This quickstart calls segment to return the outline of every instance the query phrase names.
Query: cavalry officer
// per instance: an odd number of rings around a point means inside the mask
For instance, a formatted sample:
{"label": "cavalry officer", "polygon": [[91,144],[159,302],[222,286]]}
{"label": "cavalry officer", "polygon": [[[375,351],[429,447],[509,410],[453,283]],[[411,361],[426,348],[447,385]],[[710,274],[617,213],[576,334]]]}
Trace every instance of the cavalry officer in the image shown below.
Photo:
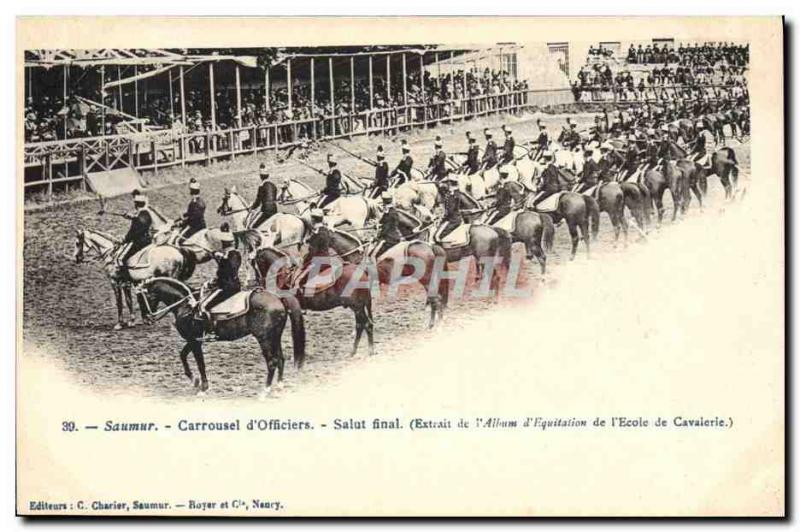
{"label": "cavalry officer", "polygon": [[645,166],[644,170],[645,172],[649,170],[654,169],[659,165],[659,144],[656,142],[657,136],[656,130],[651,128],[647,132],[648,137],[647,140],[647,144],[645,150]]}
{"label": "cavalry officer", "polygon": [[413,159],[410,154],[410,148],[406,140],[402,138],[401,143],[402,155],[401,159],[396,167],[389,176],[391,178],[396,178],[396,185],[400,185],[410,179],[413,165]]}
{"label": "cavalry officer", "polygon": [[317,206],[320,209],[339,198],[341,194],[341,173],[337,166],[337,162],[332,154],[328,154],[327,159],[329,167],[329,171],[326,177],[326,184],[322,191],[322,196]]}
{"label": "cavalry officer", "polygon": [[453,176],[447,176],[442,182],[447,188],[443,193],[443,207],[444,211],[441,223],[435,234],[434,239],[440,241],[463,223],[463,217],[461,211],[461,197],[458,188],[458,180]]}
{"label": "cavalry officer", "polygon": [[487,219],[486,224],[490,225],[495,223],[512,212],[513,198],[508,179],[509,172],[507,166],[502,166],[499,168],[500,184],[496,193],[496,198],[494,206],[494,211]]}
{"label": "cavalry officer", "polygon": [[125,217],[131,221],[129,229],[123,240],[123,244],[127,246],[127,250],[125,250],[119,260],[126,274],[128,273],[127,266],[127,261],[136,253],[152,243],[151,232],[153,221],[152,217],[147,207],[147,197],[136,189],[133,194],[134,207],[137,211],[132,215],[126,214]]}
{"label": "cavalry officer", "polygon": [[515,141],[512,135],[511,129],[504,125],[503,130],[505,135],[505,139],[503,147],[503,157],[501,163],[504,164],[509,164],[513,163],[514,159],[514,155]]}
{"label": "cavalry officer", "polygon": [[467,132],[468,145],[468,149],[466,153],[467,157],[464,165],[467,171],[468,175],[472,175],[476,173],[480,170],[479,149],[475,139],[470,132]]}
{"label": "cavalry officer", "polygon": [[537,123],[539,128],[539,134],[535,142],[536,146],[536,152],[532,160],[537,161],[543,152],[549,149],[550,140],[549,135],[546,129],[546,124],[537,119]]}
{"label": "cavalry officer", "polygon": [[200,187],[195,178],[191,178],[189,185],[189,189],[191,198],[186,210],[181,219],[177,220],[178,225],[181,230],[181,238],[188,239],[199,231],[206,228],[206,224],[204,216],[206,205],[200,196]]}
{"label": "cavalry officer", "polygon": [[428,166],[431,176],[437,181],[441,180],[447,173],[446,161],[446,155],[442,149],[442,142],[441,137],[437,135],[434,146],[434,154],[430,161]]}
{"label": "cavalry officer", "polygon": [[545,199],[560,191],[561,187],[558,168],[554,165],[552,153],[549,150],[542,153],[542,159],[546,167],[542,173],[540,190],[533,200],[533,205],[536,206]]}
{"label": "cavalry officer", "polygon": [[691,150],[689,157],[692,161],[698,162],[701,166],[705,166],[705,158],[707,154],[706,143],[706,136],[705,134],[708,130],[704,127],[704,123],[701,121],[697,121],[695,130],[697,133],[693,140],[690,142]]}
{"label": "cavalry officer", "polygon": [[639,141],[634,134],[630,134],[628,138],[629,143],[625,152],[624,161],[622,167],[624,171],[622,177],[624,178],[633,174],[637,169],[640,156],[642,152],[637,145]]}
{"label": "cavalry officer", "polygon": [[572,149],[576,147],[581,143],[581,139],[579,134],[576,129],[576,123],[572,122],[568,117],[567,121],[568,127],[564,132],[564,138],[562,142],[565,148]]}
{"label": "cavalry officer", "polygon": [[278,190],[274,183],[269,180],[270,176],[266,168],[265,164],[261,163],[259,171],[261,182],[256,193],[256,197],[249,210],[254,211],[260,207],[261,211],[249,225],[250,228],[257,228],[267,220],[278,212],[277,207],[277,200]]}
{"label": "cavalry officer", "polygon": [[373,184],[373,188],[370,194],[371,198],[375,199],[384,192],[388,191],[389,187],[389,171],[388,164],[385,160],[382,146],[378,146],[376,156],[375,172]]}
{"label": "cavalry officer", "polygon": [[376,237],[376,243],[372,250],[371,254],[375,259],[382,253],[403,240],[403,236],[400,230],[400,221],[398,212],[393,203],[393,198],[392,194],[388,192],[384,192],[381,196],[384,211],[382,216],[378,223],[378,231]]}
{"label": "cavalry officer", "polygon": [[220,227],[220,241],[222,245],[222,250],[211,254],[217,263],[217,270],[216,279],[210,284],[214,289],[199,303],[199,317],[207,321],[207,332],[213,331],[217,325],[210,318],[208,309],[241,291],[241,283],[239,277],[239,271],[242,261],[242,255],[233,247],[234,239],[227,222]]}
{"label": "cavalry officer", "polygon": [[295,288],[303,286],[310,271],[315,257],[328,254],[332,244],[333,238],[330,230],[324,223],[324,212],[318,208],[313,208],[310,213],[312,229],[305,241],[308,250],[301,267],[292,284]]}
{"label": "cavalry officer", "polygon": [[593,157],[593,150],[588,148],[585,151],[585,161],[579,180],[580,184],[576,191],[580,193],[590,188],[598,183],[598,175],[600,171],[600,167]]}
{"label": "cavalry officer", "polygon": [[491,168],[497,164],[497,146],[494,140],[493,141],[491,132],[488,128],[483,130],[487,143],[484,152],[482,163],[482,168],[485,169]]}
{"label": "cavalry officer", "polygon": [[615,151],[613,145],[607,141],[600,145],[601,156],[598,175],[600,180],[604,182],[609,182],[614,180],[614,176],[618,168],[624,161]]}

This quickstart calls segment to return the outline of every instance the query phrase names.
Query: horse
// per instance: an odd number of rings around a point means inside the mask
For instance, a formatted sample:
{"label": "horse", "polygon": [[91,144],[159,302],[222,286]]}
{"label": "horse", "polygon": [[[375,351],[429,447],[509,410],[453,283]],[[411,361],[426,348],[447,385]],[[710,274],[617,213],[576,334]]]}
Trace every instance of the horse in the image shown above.
{"label": "horse", "polygon": [[[431,308],[429,327],[433,326],[442,319],[449,299],[449,284],[441,282],[432,290],[430,286],[432,280],[436,279],[437,268],[447,269],[445,252],[440,246],[429,244],[426,240],[433,222],[429,220],[424,222],[406,212],[398,210],[400,220],[399,229],[408,242],[404,250],[403,258],[409,258],[423,265],[424,269],[416,279],[427,291],[426,305]],[[332,230],[331,247],[336,256],[346,263],[359,264],[368,259],[365,251],[367,246],[356,237],[343,231]],[[388,256],[376,258],[376,268],[379,282],[385,286],[396,280],[391,277],[396,274],[407,277],[420,272],[415,272],[411,264],[404,265],[399,272],[394,270],[396,262],[402,258],[386,252]],[[260,250],[254,261],[254,268],[264,280],[271,262],[264,260]]]}
{"label": "horse", "polygon": [[[594,190],[591,196],[584,194],[586,197],[590,197],[596,201],[600,212],[606,212],[612,224],[615,236],[615,240],[614,244],[616,247],[621,231],[624,235],[624,242],[627,246],[628,232],[628,225],[624,214],[625,200],[624,192],[620,184],[615,181],[603,182],[601,181]],[[592,238],[597,239],[597,233],[594,233]],[[578,186],[576,183],[573,187],[573,192]]]}
{"label": "horse", "polygon": [[[342,196],[325,206],[326,223],[333,227],[347,223],[351,228],[358,229],[363,228],[368,220],[376,217],[380,207],[376,200],[356,194],[357,195]],[[288,179],[282,184],[278,200],[280,203],[294,204],[301,218],[310,207],[318,202],[320,194],[304,183],[294,179]]]}
{"label": "horse", "polygon": [[410,212],[414,212],[415,207],[419,205],[423,206],[429,210],[433,210],[438,203],[438,184],[434,181],[421,181],[409,180],[393,189],[394,202],[398,209],[402,209]]}
{"label": "horse", "polygon": [[[374,355],[374,322],[372,312],[372,297],[370,289],[363,286],[369,282],[366,272],[357,264],[343,264],[333,283],[317,289],[310,295],[304,287],[292,286],[293,277],[299,272],[300,266],[294,263],[291,257],[281,250],[271,247],[259,249],[254,260],[254,267],[264,281],[269,281],[267,273],[272,273],[277,287],[284,291],[292,291],[303,309],[315,311],[323,311],[341,307],[353,310],[355,321],[355,337],[351,356],[356,354],[362,335],[366,330],[370,355]],[[361,286],[350,289],[351,282],[359,282]]]}
{"label": "horse", "polygon": [[[559,172],[559,185],[561,192],[555,210],[546,214],[550,216],[554,224],[558,224],[562,220],[566,221],[571,240],[571,251],[570,260],[574,260],[579,240],[583,240],[586,248],[587,257],[590,256],[590,227],[595,240],[599,230],[599,206],[596,200],[590,196],[579,194],[570,190],[574,184],[563,172]],[[540,213],[532,203],[535,196],[531,196],[525,205],[529,209]],[[536,181],[535,188],[539,189],[542,180],[540,176]]]}
{"label": "horse", "polygon": [[[718,177],[725,191],[725,199],[731,199],[738,187],[738,163],[734,149],[730,147],[723,147],[713,151],[711,155],[711,166],[710,170],[703,167],[694,161],[689,160],[686,150],[675,143],[670,143],[669,149],[672,157],[679,159],[677,164],[683,169],[687,176],[688,185],[694,193],[702,207],[702,195],[707,194],[707,178],[713,175]],[[685,204],[688,206],[688,190]]]}
{"label": "horse", "polygon": [[[117,310],[117,321],[113,330],[123,329],[123,293],[131,317],[125,325],[134,326],[132,297],[130,283],[138,283],[155,276],[164,276],[184,280],[188,279],[193,274],[196,264],[192,252],[169,245],[151,245],[134,255],[134,257],[146,255],[147,263],[141,266],[134,266],[127,269],[127,276],[123,272],[122,267],[118,265],[117,258],[121,245],[119,240],[105,233],[92,229],[76,230],[74,261],[81,264],[87,257],[102,262],[104,270],[111,282],[114,291]],[[143,318],[145,312],[140,308]]]}
{"label": "horse", "polygon": [[[267,379],[261,396],[269,396],[276,369],[278,373],[278,384],[283,380],[284,360],[281,344],[281,339],[288,316],[291,323],[293,346],[293,362],[298,369],[302,368],[305,359],[306,335],[304,320],[301,308],[297,299],[291,296],[279,297],[260,288],[250,292],[248,310],[240,316],[216,322],[215,328],[218,341],[234,341],[249,335],[257,339],[267,366]],[[195,308],[197,301],[191,289],[178,280],[164,277],[154,277],[144,281],[139,288],[139,296],[147,311],[147,321],[154,322],[171,312],[174,317],[174,326],[186,343],[179,353],[185,374],[200,393],[209,389],[206,373],[202,342],[198,339],[204,334],[204,323],[195,317]],[[194,378],[187,359],[189,352],[193,353],[200,376],[200,380]],[[159,310],[161,304],[166,306]]]}
{"label": "horse", "polygon": [[[540,272],[543,277],[546,273],[546,251],[552,250],[555,227],[549,215],[525,209],[518,211],[513,224],[509,232],[513,243],[520,242],[524,244],[528,260],[536,259],[540,266]],[[480,217],[481,223],[485,223],[489,215],[488,211],[485,215]],[[494,227],[500,227],[502,219],[495,222]]]}

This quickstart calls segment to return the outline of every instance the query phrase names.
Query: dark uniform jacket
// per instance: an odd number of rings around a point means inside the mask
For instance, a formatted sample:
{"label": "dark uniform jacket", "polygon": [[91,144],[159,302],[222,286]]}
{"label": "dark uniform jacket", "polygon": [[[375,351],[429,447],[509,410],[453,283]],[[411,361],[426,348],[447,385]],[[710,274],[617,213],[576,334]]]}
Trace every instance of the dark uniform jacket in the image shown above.
{"label": "dark uniform jacket", "polygon": [[397,172],[402,172],[407,178],[411,178],[411,172],[413,165],[413,158],[409,155],[404,155],[396,167],[389,176],[394,177],[399,174]]}
{"label": "dark uniform jacket", "polygon": [[506,163],[513,161],[514,155],[515,142],[512,136],[508,136],[505,140],[503,147],[503,162]]}
{"label": "dark uniform jacket", "polygon": [[619,162],[619,159],[614,156],[613,152],[606,155],[600,160],[599,165],[599,170],[598,174],[600,179],[604,181],[608,181],[612,180],[614,173]]}
{"label": "dark uniform jacket", "polygon": [[194,196],[189,203],[186,211],[183,216],[183,226],[191,228],[195,232],[206,228],[206,223],[204,217],[206,206],[204,201],[198,196]]}
{"label": "dark uniform jacket", "polygon": [[672,156],[671,143],[668,139],[663,139],[660,144],[658,153],[660,157],[667,161],[672,160]]}
{"label": "dark uniform jacket", "polygon": [[254,210],[260,206],[262,212],[271,216],[277,213],[277,206],[276,202],[278,193],[277,188],[274,183],[267,181],[263,181],[258,188],[255,200],[250,209]]}
{"label": "dark uniform jacket", "polygon": [[241,253],[234,249],[230,249],[222,257],[218,259],[218,264],[216,284],[217,288],[221,289],[223,293],[229,296],[241,291],[241,285],[238,274],[242,261]]}
{"label": "dark uniform jacket", "polygon": [[325,187],[322,192],[329,196],[338,197],[341,193],[341,173],[338,168],[334,168],[327,174],[326,179],[326,183]]}
{"label": "dark uniform jacket", "polygon": [[438,151],[431,159],[429,163],[429,167],[431,170],[431,174],[434,178],[438,180],[442,178],[446,175],[447,171],[446,164],[446,154],[442,151]]}
{"label": "dark uniform jacket", "polygon": [[486,145],[484,152],[483,159],[483,164],[484,162],[487,169],[497,164],[497,146],[494,140],[489,140]]}
{"label": "dark uniform jacket", "polygon": [[551,162],[542,173],[542,190],[548,193],[554,193],[560,191],[561,187],[559,178],[560,170]]}
{"label": "dark uniform jacket", "polygon": [[330,229],[324,225],[313,231],[307,241],[308,249],[308,254],[305,261],[306,267],[314,257],[322,255],[327,255],[329,250],[332,245],[332,237]]}
{"label": "dark uniform jacket", "polygon": [[564,132],[564,137],[561,143],[566,147],[573,148],[581,144],[581,140],[580,136],[577,132],[570,129]]}
{"label": "dark uniform jacket", "polygon": [[383,190],[387,190],[389,186],[389,172],[388,163],[385,161],[381,161],[376,164],[375,169],[374,185],[375,187]]}
{"label": "dark uniform jacket", "polygon": [[480,162],[478,157],[479,153],[479,149],[476,144],[472,144],[468,147],[466,165],[468,169],[470,174],[474,174],[478,171],[480,166]]}
{"label": "dark uniform jacket", "polygon": [[598,176],[600,168],[597,162],[593,159],[588,159],[584,164],[581,175],[581,181],[588,185],[592,185],[597,184]]}
{"label": "dark uniform jacket", "polygon": [[547,149],[549,144],[549,136],[547,131],[541,131],[537,137],[536,144],[539,150],[543,151]]}
{"label": "dark uniform jacket", "polygon": [[706,153],[706,139],[705,135],[699,132],[695,138],[692,143],[692,152],[696,154],[700,154],[705,155]]}
{"label": "dark uniform jacket", "polygon": [[127,243],[129,242],[133,244],[131,251],[144,248],[152,242],[150,231],[152,224],[152,217],[147,209],[141,209],[132,217],[130,227],[123,241]]}
{"label": "dark uniform jacket", "polygon": [[506,215],[512,211],[513,198],[507,183],[506,183],[497,190],[496,197],[495,208],[500,215]]}
{"label": "dark uniform jacket", "polygon": [[463,223],[463,217],[461,213],[462,205],[462,200],[459,192],[447,192],[443,198],[443,210],[444,208],[443,220],[444,220],[450,223]]}
{"label": "dark uniform jacket", "polygon": [[384,213],[379,222],[379,228],[378,238],[384,240],[386,244],[393,245],[399,243],[403,237],[399,227],[400,224],[399,215],[395,207],[391,205]]}

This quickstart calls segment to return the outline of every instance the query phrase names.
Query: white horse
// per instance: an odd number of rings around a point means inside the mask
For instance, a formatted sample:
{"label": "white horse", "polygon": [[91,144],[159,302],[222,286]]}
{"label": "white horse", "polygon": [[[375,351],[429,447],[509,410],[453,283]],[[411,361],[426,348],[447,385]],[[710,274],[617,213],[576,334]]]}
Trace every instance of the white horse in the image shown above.
{"label": "white horse", "polygon": [[[361,195],[351,195],[340,197],[324,207],[325,217],[325,224],[334,227],[347,223],[354,229],[362,229],[368,220],[375,218],[381,209],[378,201]],[[320,198],[320,194],[304,183],[294,179],[287,179],[282,186],[279,199],[283,204],[290,204],[294,205],[300,217],[304,217],[311,205],[317,203]]]}
{"label": "white horse", "polygon": [[128,261],[127,275],[123,274],[123,269],[118,261],[123,246],[118,239],[106,233],[91,229],[76,230],[75,249],[73,256],[76,263],[81,263],[88,259],[101,262],[114,290],[117,309],[117,322],[113,329],[118,330],[123,327],[123,311],[122,296],[124,292],[130,316],[127,326],[134,326],[132,298],[130,283],[136,285],[151,277],[162,276],[183,280],[188,279],[194,271],[196,263],[193,255],[189,252],[170,245],[151,245],[134,254]]}

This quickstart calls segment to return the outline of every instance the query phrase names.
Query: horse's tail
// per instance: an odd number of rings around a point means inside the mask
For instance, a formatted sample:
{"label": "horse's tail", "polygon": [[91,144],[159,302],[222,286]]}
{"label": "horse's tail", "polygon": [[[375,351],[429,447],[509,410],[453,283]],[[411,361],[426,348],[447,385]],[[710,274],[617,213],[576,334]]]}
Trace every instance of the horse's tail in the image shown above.
{"label": "horse's tail", "polygon": [[494,228],[498,235],[498,252],[500,256],[503,267],[507,269],[510,268],[511,260],[511,256],[512,238],[509,232],[503,229],[495,227]]}
{"label": "horse's tail", "polygon": [[302,309],[298,300],[295,296],[289,295],[281,298],[282,303],[288,312],[291,324],[293,345],[293,359],[296,367],[300,368],[303,366],[306,354],[306,333]]}
{"label": "horse's tail", "polygon": [[593,197],[584,195],[584,199],[588,210],[589,219],[591,228],[591,233],[593,238],[596,239],[598,235],[599,227],[599,219],[600,211],[598,203]]}
{"label": "horse's tail", "polygon": [[551,252],[553,248],[554,237],[555,231],[555,227],[552,219],[550,215],[541,213],[539,215],[543,225],[543,238],[544,250],[547,252]]}
{"label": "horse's tail", "polygon": [[177,274],[177,279],[183,281],[189,279],[193,274],[197,265],[197,261],[194,253],[187,249],[175,246],[175,248],[179,251],[182,257],[182,263]]}
{"label": "horse's tail", "polygon": [[245,242],[247,250],[256,250],[260,248],[262,241],[262,236],[259,230],[255,229],[246,229],[238,233],[241,239]]}

